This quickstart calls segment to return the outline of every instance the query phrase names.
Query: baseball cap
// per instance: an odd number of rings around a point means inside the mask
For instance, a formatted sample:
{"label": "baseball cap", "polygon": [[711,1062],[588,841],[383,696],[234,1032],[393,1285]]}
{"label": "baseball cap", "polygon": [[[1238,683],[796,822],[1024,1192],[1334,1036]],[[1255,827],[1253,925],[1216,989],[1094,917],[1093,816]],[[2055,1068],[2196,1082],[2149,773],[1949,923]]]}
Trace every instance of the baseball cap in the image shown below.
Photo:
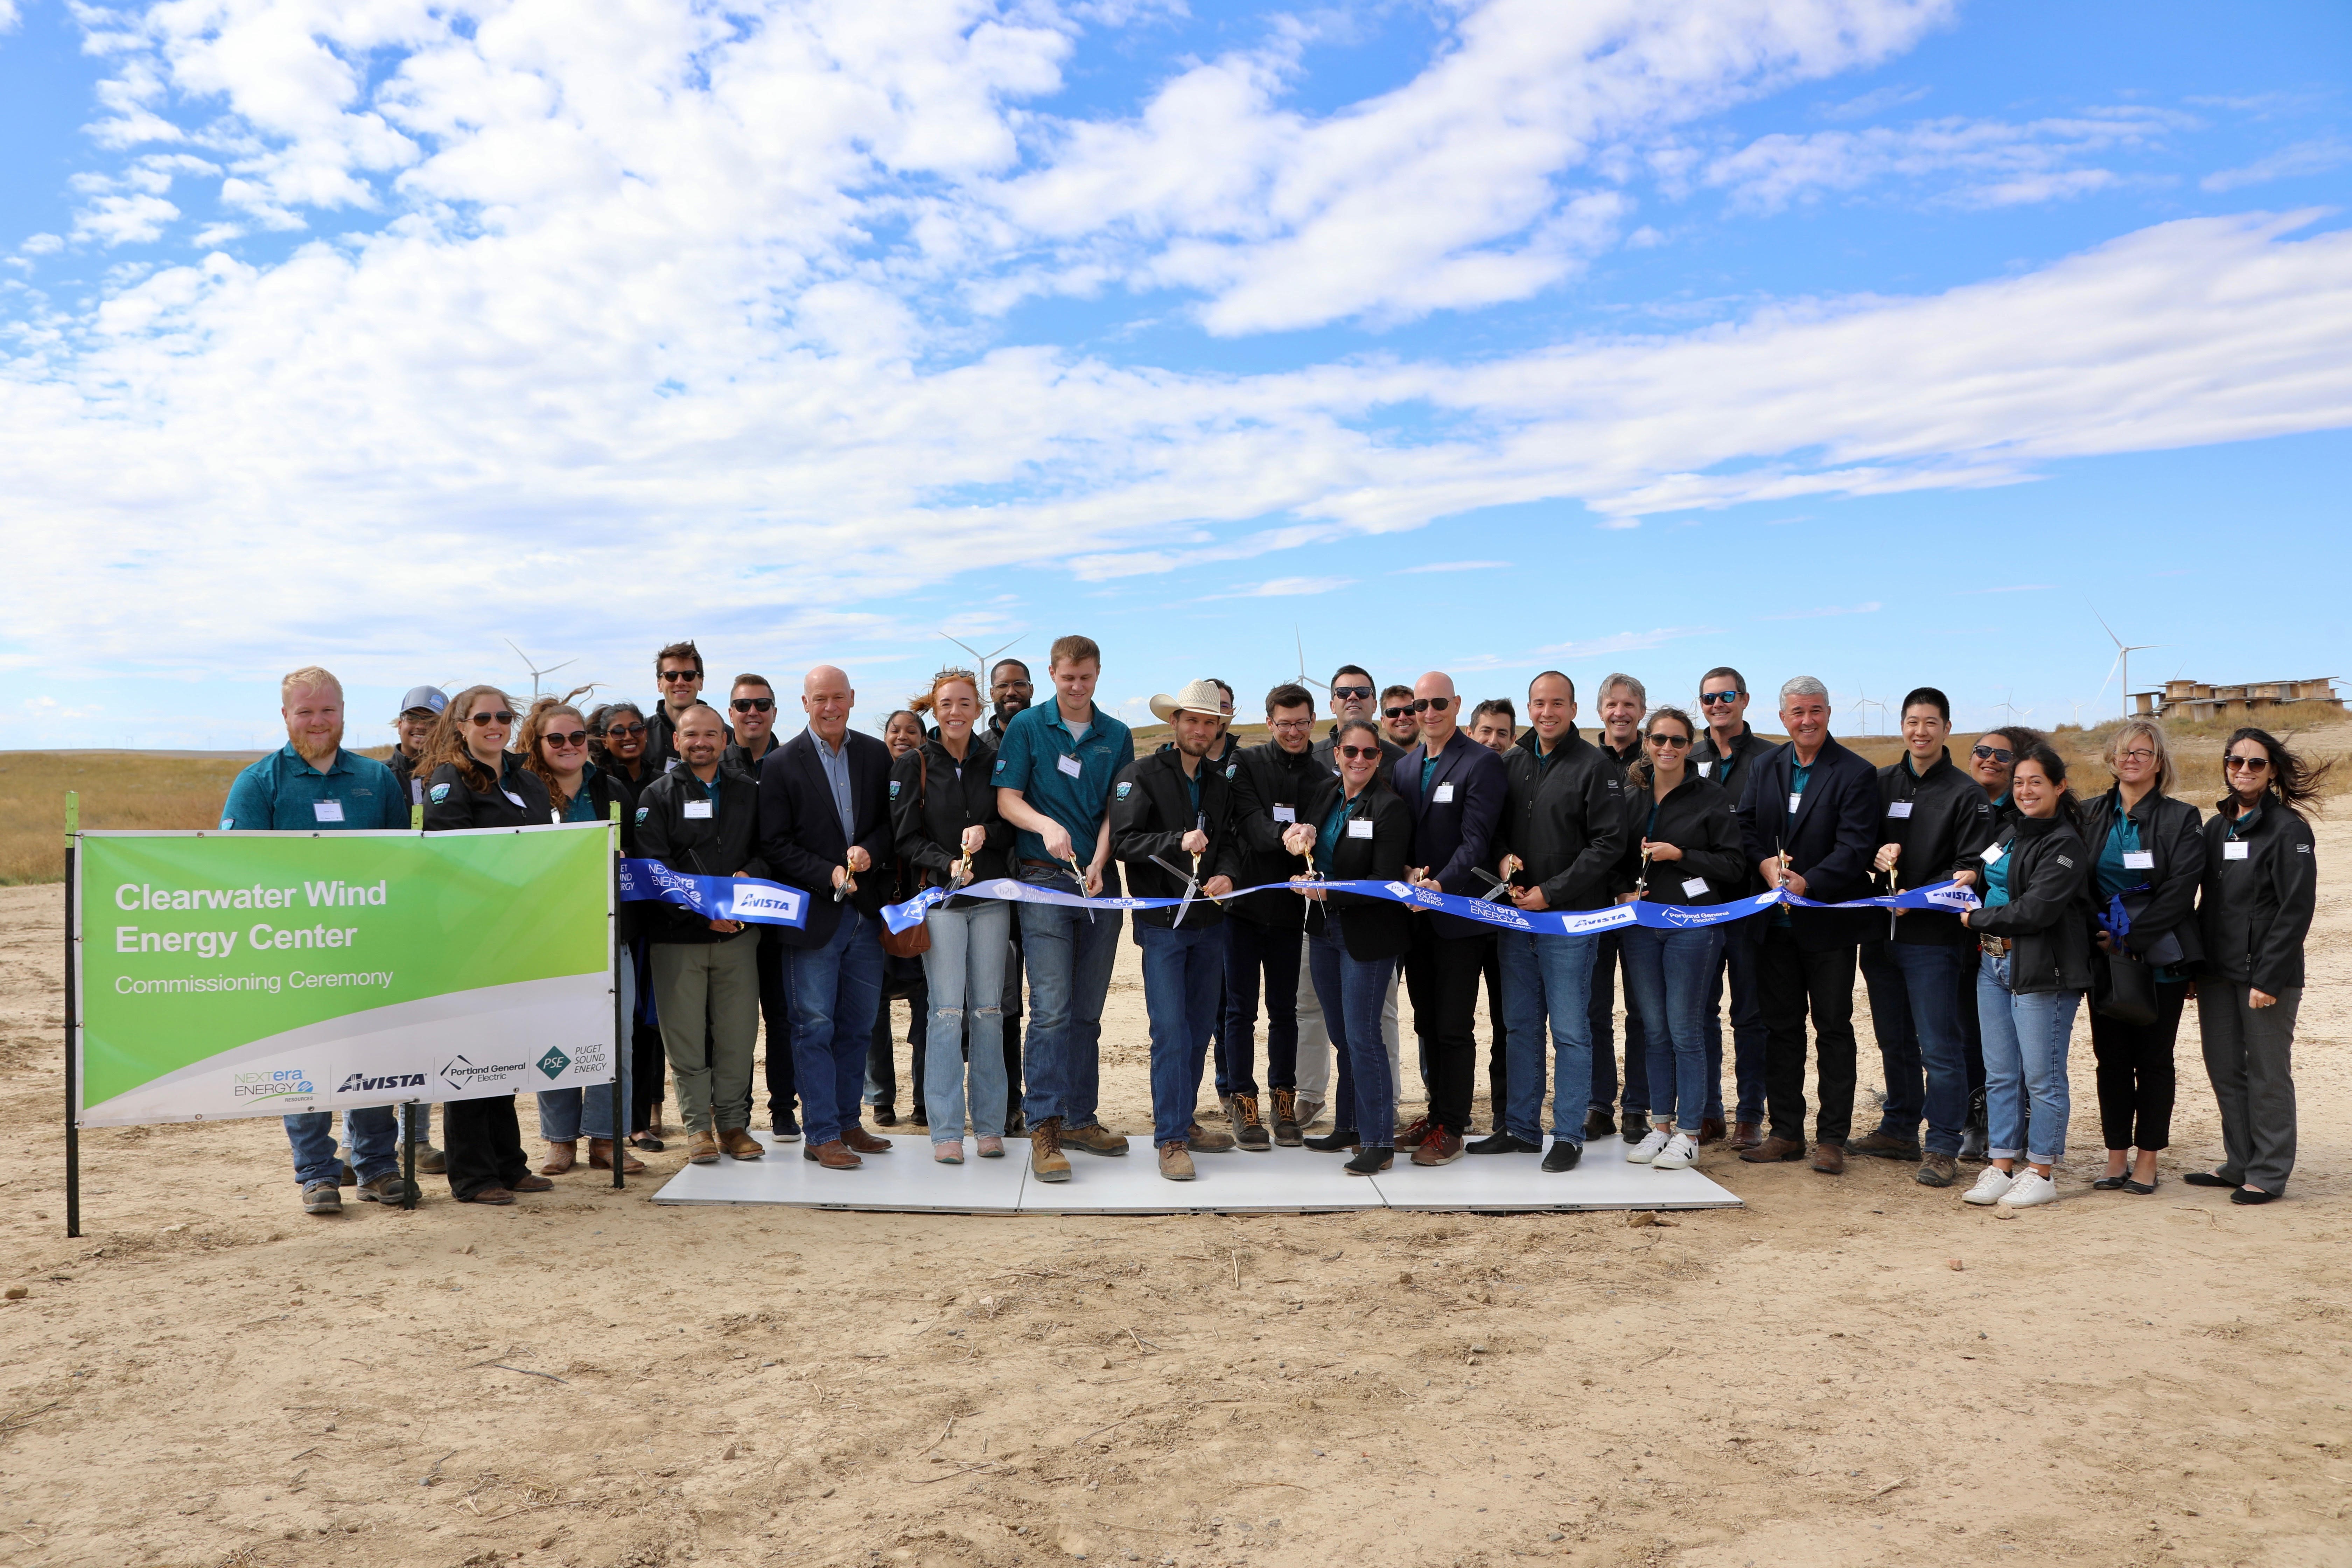
{"label": "baseball cap", "polygon": [[426,710],[437,717],[445,709],[448,700],[445,693],[435,686],[421,685],[410,689],[403,699],[399,712],[404,714],[420,710]]}

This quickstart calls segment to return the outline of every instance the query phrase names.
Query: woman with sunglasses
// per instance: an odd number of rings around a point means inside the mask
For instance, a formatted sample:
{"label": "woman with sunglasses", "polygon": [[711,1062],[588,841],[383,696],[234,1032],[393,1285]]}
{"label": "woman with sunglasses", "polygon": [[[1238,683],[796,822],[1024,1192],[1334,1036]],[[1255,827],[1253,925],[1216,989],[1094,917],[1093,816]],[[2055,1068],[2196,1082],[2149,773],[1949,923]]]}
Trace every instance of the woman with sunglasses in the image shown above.
{"label": "woman with sunglasses", "polygon": [[1282,847],[1310,864],[1292,884],[1309,900],[1306,920],[1310,977],[1339,1066],[1332,1132],[1305,1141],[1307,1147],[1324,1152],[1350,1151],[1354,1156],[1344,1167],[1350,1175],[1368,1175],[1391,1168],[1394,1150],[1395,1089],[1381,1028],[1382,1007],[1399,960],[1411,945],[1411,910],[1402,904],[1341,892],[1325,893],[1318,880],[1402,880],[1414,837],[1412,813],[1389,785],[1381,730],[1367,719],[1342,721],[1332,742],[1338,774],[1302,785],[1297,821],[1283,830]]}
{"label": "woman with sunglasses", "polygon": [[[1649,714],[1643,730],[1642,758],[1627,769],[1627,849],[1620,868],[1621,901],[1708,906],[1743,892],[1748,873],[1733,801],[1726,791],[1688,765],[1699,731],[1688,713],[1664,706]],[[1650,1131],[1624,1158],[1659,1169],[1683,1169],[1694,1164],[1708,1096],[1706,1017],[1712,981],[1719,963],[1727,928],[1719,924],[1693,928],[1622,927],[1620,940],[1632,1002],[1645,1023]]]}
{"label": "woman with sunglasses", "polygon": [[[895,1106],[898,1085],[890,1002],[902,999],[909,1003],[910,1123],[929,1126],[926,1099],[929,1005],[923,959],[885,953],[882,992],[869,1044],[865,1094],[877,1125],[891,1126],[898,1122]],[[909,708],[889,713],[883,723],[882,737],[893,763],[919,751],[929,735],[920,716]],[[892,868],[893,888],[887,902],[901,902],[919,890],[903,858]]]}
{"label": "woman with sunglasses", "polygon": [[[2016,758],[2009,794],[2019,816],[2000,828],[1993,843],[1967,862],[1984,889],[1983,903],[1963,918],[1980,941],[1977,994],[1988,1076],[1991,1163],[1963,1198],[1968,1204],[2020,1209],[2056,1201],[2053,1167],[2063,1155],[2071,1106],[2067,1058],[2073,1023],[2091,980],[2088,899],[2090,857],[2080,835],[2081,813],[2066,784],[2066,765],[2055,751],[2042,744]],[[2024,1102],[2030,1094],[2032,1109],[2029,1150]]]}
{"label": "woman with sunglasses", "polygon": [[2017,759],[2050,743],[2042,733],[2026,727],[2013,725],[1984,732],[1970,750],[1969,771],[1994,807],[1997,819],[2005,826],[2020,815],[2010,800],[2011,776]]}
{"label": "woman with sunglasses", "polygon": [[[563,822],[620,822],[623,854],[635,854],[634,797],[589,760],[591,733],[574,700],[587,690],[584,687],[561,699],[551,696],[535,700],[520,728],[520,746],[528,766],[548,787],[553,816]],[[576,1087],[537,1093],[541,1134],[550,1146],[550,1157],[539,1167],[541,1175],[560,1175],[573,1169],[583,1125],[590,1142],[590,1168],[609,1171],[614,1152],[614,1090]],[[641,920],[638,903],[625,901],[618,906],[617,933],[621,945],[618,978],[623,1018],[634,1018],[636,999],[631,943]],[[630,1063],[625,1051],[617,1092],[624,1101],[629,1097]],[[625,1155],[627,1173],[642,1172],[643,1163]]]}
{"label": "woman with sunglasses", "polygon": [[[543,825],[554,820],[551,797],[544,781],[528,766],[520,754],[506,750],[516,720],[512,700],[495,687],[475,685],[452,699],[437,721],[417,768],[427,779],[423,826],[428,832]],[[546,1191],[553,1183],[530,1173],[521,1143],[513,1094],[448,1101],[444,1108],[448,1183],[453,1195],[460,1202],[509,1205],[518,1192]]]}
{"label": "woman with sunglasses", "polygon": [[632,809],[635,794],[656,774],[646,760],[648,728],[641,710],[633,702],[624,700],[597,706],[588,716],[591,757],[601,772],[626,792]]}
{"label": "woman with sunglasses", "polygon": [[[2190,803],[2168,798],[2176,774],[2162,726],[2147,719],[2126,720],[2107,743],[2104,757],[2115,782],[2109,790],[2085,805],[2084,837],[2094,863],[2095,940],[2107,972],[2095,988],[2090,1023],[2107,1168],[2093,1188],[2148,1195],[2158,1185],[2157,1153],[2168,1146],[2176,1091],[2174,1047],[2190,976],[2203,952],[2194,908],[2205,860],[2200,815]],[[2152,998],[2154,1016],[2116,1016]]]}
{"label": "woman with sunglasses", "polygon": [[2301,809],[2314,800],[2331,763],[2314,769],[2266,731],[2246,726],[2231,734],[2224,754],[2226,793],[2204,827],[2204,864],[2199,917],[2205,958],[2195,984],[2205,1061],[2221,1111],[2225,1157],[2218,1170],[2184,1175],[2189,1184],[2231,1188],[2234,1204],[2263,1205],[2283,1196],[2296,1154],[2296,1114],[2291,1064],[2294,1028],[2305,980],[2305,945],[2315,908],[2316,858],[2313,832]]}

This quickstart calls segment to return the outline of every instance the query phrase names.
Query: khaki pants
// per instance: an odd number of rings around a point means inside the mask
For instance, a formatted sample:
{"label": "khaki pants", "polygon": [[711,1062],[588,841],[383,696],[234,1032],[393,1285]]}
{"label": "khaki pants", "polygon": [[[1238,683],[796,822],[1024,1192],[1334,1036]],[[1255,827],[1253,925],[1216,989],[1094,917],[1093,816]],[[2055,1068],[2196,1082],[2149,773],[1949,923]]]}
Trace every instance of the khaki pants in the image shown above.
{"label": "khaki pants", "polygon": [[759,1024],[758,940],[755,932],[709,943],[654,943],[650,959],[664,1047],[677,1086],[681,1120],[688,1131],[727,1131],[749,1126],[752,1070]]}

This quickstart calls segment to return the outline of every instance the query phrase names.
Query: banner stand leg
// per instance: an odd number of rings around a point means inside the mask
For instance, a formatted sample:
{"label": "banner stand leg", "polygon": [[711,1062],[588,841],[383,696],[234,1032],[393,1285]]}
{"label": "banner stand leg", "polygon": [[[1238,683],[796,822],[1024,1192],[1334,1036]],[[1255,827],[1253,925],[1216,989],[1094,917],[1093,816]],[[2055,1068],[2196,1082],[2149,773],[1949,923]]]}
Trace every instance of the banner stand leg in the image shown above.
{"label": "banner stand leg", "polygon": [[614,1001],[614,1075],[610,1086],[612,1114],[612,1189],[625,1189],[625,1167],[628,1148],[623,1087],[625,1059],[621,1053],[628,1046],[628,1021],[624,1018],[619,966],[628,951],[618,936],[618,913],[622,853],[620,842],[620,805],[615,801],[610,807],[612,847],[612,880],[609,907],[612,962],[608,973]]}
{"label": "banner stand leg", "polygon": [[417,1194],[415,1163],[416,1152],[415,1129],[416,1120],[415,1101],[402,1104],[398,1112],[401,1121],[403,1150],[402,1169],[404,1186],[402,1207],[406,1211],[414,1211],[417,1204]]}
{"label": "banner stand leg", "polygon": [[65,1111],[65,1208],[67,1237],[78,1238],[81,1236],[78,1101],[79,1090],[77,1046],[79,1026],[78,900],[78,869],[79,793],[66,794],[65,902],[65,1041],[64,1062]]}

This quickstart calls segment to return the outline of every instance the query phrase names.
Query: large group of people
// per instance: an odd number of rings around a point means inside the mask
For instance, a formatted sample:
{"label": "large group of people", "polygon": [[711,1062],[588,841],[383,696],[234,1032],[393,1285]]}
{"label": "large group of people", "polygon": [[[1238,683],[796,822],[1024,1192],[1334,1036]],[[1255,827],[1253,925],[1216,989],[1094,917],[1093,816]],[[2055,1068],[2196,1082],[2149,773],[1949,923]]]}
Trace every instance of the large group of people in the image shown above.
{"label": "large group of people", "polygon": [[[1934,1189],[1982,1164],[1964,1201],[2018,1209],[2053,1202],[2071,1117],[2069,1041],[2087,1003],[2106,1164],[2093,1189],[2148,1194],[2170,1137],[2177,1029],[2194,999],[2225,1157],[2180,1179],[2258,1205],[2284,1194],[2295,1151],[2292,1044],[2316,888],[2310,807],[2322,773],[2259,727],[2232,733],[2213,814],[2174,796],[2175,766],[2161,723],[2129,719],[2106,737],[2105,780],[2078,784],[2047,735],[2012,724],[1980,734],[1956,760],[1948,700],[1924,686],[1901,704],[1902,756],[1878,767],[1836,740],[1823,683],[1798,676],[1778,688],[1779,744],[1747,723],[1751,690],[1737,668],[1710,669],[1688,708],[1655,703],[1629,674],[1602,679],[1590,736],[1570,677],[1547,669],[1513,700],[1466,706],[1444,671],[1383,688],[1358,664],[1333,672],[1325,715],[1303,683],[1265,693],[1266,742],[1240,746],[1233,688],[1206,677],[1150,702],[1169,738],[1150,751],[1095,700],[1099,647],[1077,635],[1053,643],[1043,700],[1024,662],[941,670],[874,735],[849,727],[858,698],[845,671],[821,664],[801,679],[802,732],[779,742],[776,688],[745,673],[713,704],[694,643],[660,650],[654,706],[418,688],[404,700],[389,764],[345,750],[341,684],[316,667],[284,679],[288,745],[239,775],[223,826],[458,829],[618,817],[625,852],[687,874],[766,879],[805,893],[803,926],[749,925],[651,900],[624,906],[619,984],[630,1031],[616,1087],[540,1095],[547,1162],[530,1171],[512,1096],[447,1102],[431,1163],[460,1201],[507,1205],[574,1166],[584,1134],[592,1169],[659,1147],[665,1079],[674,1084],[690,1163],[758,1159],[786,1144],[827,1172],[852,1173],[895,1146],[865,1124],[897,1124],[888,996],[913,1002],[912,1112],[939,1163],[999,1157],[1020,1137],[1037,1181],[1071,1181],[1072,1155],[1124,1156],[1130,1145],[1098,1116],[1101,1029],[1118,941],[1132,929],[1149,1015],[1151,1139],[1161,1176],[1193,1180],[1196,1157],[1298,1146],[1344,1156],[1349,1173],[1522,1157],[1560,1173],[1609,1137],[1631,1163],[1685,1169],[1709,1146],[1837,1176],[1855,1154],[1905,1161]],[[1630,900],[1706,908],[1781,889],[1807,901],[1714,924],[1633,923],[1587,935],[1528,931],[1345,889],[1367,879],[1538,910],[1599,911]],[[343,1183],[373,1202],[402,1200],[393,1110],[350,1111],[341,1156],[326,1112],[286,1118],[306,1208],[336,1213]],[[1856,1138],[1855,980],[1863,980],[1886,1088],[1876,1127]],[[1822,907],[1948,882],[1975,895],[1970,908]],[[1480,989],[1489,1000],[1488,1128],[1473,1139]],[[1398,1125],[1407,1014],[1426,1110]],[[937,889],[920,924],[892,933],[882,909]],[[1002,879],[1071,900],[1012,900],[965,890]],[[1129,911],[1083,901],[1121,893],[1172,901]],[[752,1134],[763,1037],[766,1141]],[[1734,1100],[1723,1103],[1727,1016]]]}

